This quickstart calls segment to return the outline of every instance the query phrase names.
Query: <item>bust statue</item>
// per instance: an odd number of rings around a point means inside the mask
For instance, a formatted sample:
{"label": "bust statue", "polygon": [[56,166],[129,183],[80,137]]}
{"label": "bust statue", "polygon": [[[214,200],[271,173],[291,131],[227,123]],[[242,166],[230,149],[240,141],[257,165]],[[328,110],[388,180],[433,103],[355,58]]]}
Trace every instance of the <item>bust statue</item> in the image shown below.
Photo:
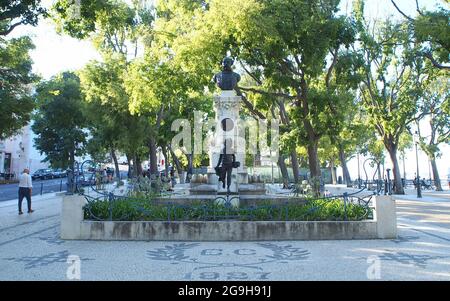
{"label": "bust statue", "polygon": [[238,83],[241,79],[241,77],[239,74],[232,71],[232,67],[234,63],[233,59],[229,57],[225,57],[223,60],[222,67],[223,67],[222,72],[216,74],[213,78],[214,83],[222,90],[228,91],[231,90],[235,90],[236,87]]}

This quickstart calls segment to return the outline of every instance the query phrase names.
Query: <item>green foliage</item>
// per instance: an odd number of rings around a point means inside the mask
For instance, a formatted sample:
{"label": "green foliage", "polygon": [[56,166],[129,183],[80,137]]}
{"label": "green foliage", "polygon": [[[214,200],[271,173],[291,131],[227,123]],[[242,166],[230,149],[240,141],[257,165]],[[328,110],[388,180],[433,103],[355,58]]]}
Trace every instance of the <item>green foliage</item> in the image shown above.
{"label": "green foliage", "polygon": [[112,220],[127,221],[151,221],[160,220],[164,221],[171,220],[205,220],[212,221],[219,220],[224,217],[231,217],[237,220],[254,220],[259,221],[278,220],[301,221],[328,221],[335,220],[340,221],[344,220],[353,221],[357,221],[371,218],[372,214],[371,210],[361,205],[351,203],[344,206],[343,200],[312,199],[303,204],[289,204],[281,206],[273,206],[267,203],[261,203],[261,205],[256,207],[229,208],[221,204],[195,202],[191,205],[183,206],[156,205],[151,199],[139,198],[117,199],[111,202],[107,200],[102,200],[94,201],[85,206],[84,211],[85,219],[97,219],[108,220],[112,215]]}
{"label": "green foliage", "polygon": [[396,194],[404,194],[401,182],[401,176],[398,163],[397,152],[401,150],[400,141],[410,124],[414,121],[418,106],[419,99],[423,96],[423,82],[425,78],[423,59],[414,55],[416,46],[408,38],[409,29],[406,23],[394,23],[389,20],[380,23],[373,29],[369,29],[369,25],[360,19],[361,52],[365,60],[364,65],[360,70],[364,79],[361,89],[362,102],[368,118],[368,122],[377,133],[389,154],[394,167],[393,169]]}
{"label": "green foliage", "polygon": [[414,21],[414,32],[416,39],[420,42],[429,44],[430,50],[434,50],[439,60],[444,62],[448,62],[450,53],[450,28],[449,23],[450,11],[441,7],[439,10],[433,12],[427,11],[419,15]]}
{"label": "green foliage", "polygon": [[418,134],[420,135],[420,148],[431,158],[439,157],[441,155],[439,146],[442,144],[450,144],[450,113],[448,110],[450,102],[450,82],[443,72],[435,72],[430,74],[429,78],[425,82],[425,93],[420,102],[421,112],[417,122],[425,121],[430,131],[429,136],[423,136],[419,130]]}
{"label": "green foliage", "polygon": [[30,86],[37,78],[32,72],[32,61],[29,54],[30,50],[34,49],[34,45],[29,37],[23,37],[7,40],[0,39],[0,136],[0,140],[15,134],[30,121],[31,113],[36,104],[31,96]]}
{"label": "green foliage", "polygon": [[40,83],[36,91],[36,96],[38,103],[38,108],[34,116],[34,123],[31,127],[37,136],[34,140],[36,148],[43,154],[45,154],[45,161],[49,162],[54,167],[58,167],[65,168],[69,166],[73,168],[75,157],[83,154],[87,135],[84,129],[86,122],[85,118],[82,112],[82,99],[79,79],[74,73],[66,72],[54,77],[48,81]]}
{"label": "green foliage", "polygon": [[73,37],[80,39],[92,38],[95,46],[102,52],[113,52],[132,55],[136,56],[136,46],[139,36],[145,40],[151,39],[151,27],[154,19],[152,6],[147,6],[141,1],[133,1],[129,5],[126,1],[118,0],[81,0],[79,7],[71,0],[57,0],[52,7],[52,17],[57,26],[57,30],[68,34]]}
{"label": "green foliage", "polygon": [[67,33],[72,36],[80,39],[88,36],[96,30],[98,16],[102,15],[106,15],[113,12],[115,1],[105,0],[97,0],[93,1],[89,0],[81,0],[79,6],[72,0],[58,0],[53,5],[51,13],[59,31]]}
{"label": "green foliage", "polygon": [[37,0],[2,0],[0,3],[0,36],[5,36],[12,32],[17,26],[29,24],[34,26],[37,25],[38,20],[40,15],[47,16],[47,12],[41,5],[41,1]]}
{"label": "green foliage", "polygon": [[132,154],[139,148],[146,135],[145,132],[146,126],[144,120],[138,116],[133,116],[129,110],[129,97],[125,90],[124,79],[127,68],[127,63],[123,55],[120,54],[104,55],[104,62],[93,61],[80,71],[81,87],[85,99],[84,114],[89,122],[89,129],[92,135],[88,145],[91,154],[99,153],[108,153],[112,150],[120,150],[126,153]]}
{"label": "green foliage", "polygon": [[[102,158],[112,149],[117,149],[133,158],[155,157],[157,146],[166,151],[172,148],[187,166],[182,151],[169,143],[175,133],[171,131],[171,123],[178,118],[193,120],[196,109],[212,116],[212,94],[216,88],[211,82],[211,75],[220,69],[220,62],[227,53],[238,58],[236,66],[243,75],[238,92],[242,92],[246,109],[243,115],[255,115],[268,119],[282,117],[280,153],[288,157],[294,151],[309,159],[310,175],[315,178],[320,176],[319,162],[326,163],[338,156],[343,163],[356,152],[369,152],[382,161],[385,146],[395,161],[396,152],[410,146],[411,138],[406,131],[417,116],[429,108],[430,104],[420,104],[422,99],[433,99],[427,83],[430,70],[430,54],[440,63],[448,61],[448,11],[442,8],[434,12],[420,11],[416,18],[397,23],[389,20],[379,21],[373,26],[364,20],[364,1],[353,1],[354,8],[352,17],[338,15],[339,0],[289,0],[168,0],[145,6],[139,1],[109,0],[82,1],[78,11],[71,0],[57,0],[51,10],[59,30],[74,37],[92,40],[103,59],[88,64],[80,73],[82,91],[86,101],[83,113],[89,122],[86,126],[92,136],[87,149]],[[447,101],[442,103],[439,118],[439,124],[448,124],[449,105]],[[193,166],[204,163],[206,156],[195,156]],[[446,129],[444,125],[440,135],[445,138]]]}

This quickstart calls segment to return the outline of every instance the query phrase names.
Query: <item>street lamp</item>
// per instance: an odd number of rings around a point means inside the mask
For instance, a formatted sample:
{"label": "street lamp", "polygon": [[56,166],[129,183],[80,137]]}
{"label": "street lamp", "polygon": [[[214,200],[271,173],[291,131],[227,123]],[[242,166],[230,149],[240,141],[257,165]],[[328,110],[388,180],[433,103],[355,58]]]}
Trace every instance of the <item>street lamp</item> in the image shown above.
{"label": "street lamp", "polygon": [[360,169],[360,165],[359,150],[357,153],[358,169],[358,189],[361,189],[361,182]]}
{"label": "street lamp", "polygon": [[416,131],[414,135],[414,139],[416,155],[416,182],[417,194],[417,198],[422,198],[421,187],[419,172],[419,168],[418,153],[418,132]]}

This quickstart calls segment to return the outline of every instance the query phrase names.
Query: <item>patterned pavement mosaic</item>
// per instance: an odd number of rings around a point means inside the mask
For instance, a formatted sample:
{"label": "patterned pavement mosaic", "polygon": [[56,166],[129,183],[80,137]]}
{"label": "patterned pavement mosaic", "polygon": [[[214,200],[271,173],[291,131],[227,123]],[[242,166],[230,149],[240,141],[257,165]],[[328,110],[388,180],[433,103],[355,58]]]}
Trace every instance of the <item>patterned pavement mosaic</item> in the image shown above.
{"label": "patterned pavement mosaic", "polygon": [[[31,215],[17,216],[15,201],[0,202],[0,280],[450,280],[450,227],[445,221],[445,217],[450,220],[450,198],[432,195],[419,201],[408,197],[398,201],[398,223],[399,235],[397,239],[389,240],[317,241],[227,242],[143,242],[93,241],[64,241],[59,238],[59,228],[61,205],[61,197],[52,194],[33,199],[36,212]],[[429,214],[422,216],[425,208]]]}

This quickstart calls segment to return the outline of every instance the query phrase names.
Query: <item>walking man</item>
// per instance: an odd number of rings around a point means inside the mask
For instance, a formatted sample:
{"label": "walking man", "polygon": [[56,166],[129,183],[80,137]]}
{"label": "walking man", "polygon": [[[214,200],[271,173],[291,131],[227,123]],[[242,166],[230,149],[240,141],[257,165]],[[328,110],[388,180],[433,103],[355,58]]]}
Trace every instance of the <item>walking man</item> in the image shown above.
{"label": "walking man", "polygon": [[31,209],[31,203],[32,183],[32,179],[29,173],[29,169],[24,169],[23,173],[20,175],[19,180],[19,193],[18,191],[19,198],[18,205],[19,215],[23,215],[22,208],[22,202],[24,197],[27,199],[28,213],[31,213],[35,211]]}

